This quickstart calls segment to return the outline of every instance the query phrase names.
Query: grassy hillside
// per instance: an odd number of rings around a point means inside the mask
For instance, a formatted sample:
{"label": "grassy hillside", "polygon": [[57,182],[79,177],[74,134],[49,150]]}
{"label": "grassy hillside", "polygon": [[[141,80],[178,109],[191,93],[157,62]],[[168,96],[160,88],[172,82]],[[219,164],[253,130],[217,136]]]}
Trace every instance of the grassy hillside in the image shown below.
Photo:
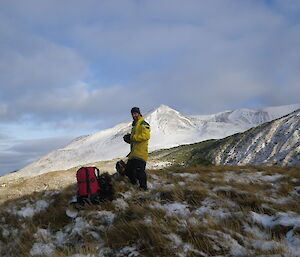
{"label": "grassy hillside", "polygon": [[[199,151],[201,151],[204,149],[208,149],[214,145],[217,140],[206,140],[208,141],[203,141],[198,143],[183,145],[180,146],[167,149],[158,150],[153,152],[149,155],[150,159],[150,160],[154,160],[162,162],[168,162],[173,165],[185,166],[190,159]],[[198,155],[195,159],[191,165],[191,166],[204,165],[208,165],[212,163],[202,155]]]}
{"label": "grassy hillside", "polygon": [[[186,168],[174,167],[161,170],[148,170],[149,180],[149,191],[140,192],[125,179],[120,179],[113,182],[116,193],[114,201],[95,206],[90,206],[78,211],[70,206],[69,202],[74,199],[76,188],[74,182],[67,186],[55,187],[51,183],[45,190],[41,187],[37,190],[9,200],[0,205],[0,256],[52,256],[56,257],[67,256],[77,257],[106,256],[262,256],[300,256],[300,168],[247,167],[217,166]],[[49,173],[46,180],[55,179],[59,173]]]}

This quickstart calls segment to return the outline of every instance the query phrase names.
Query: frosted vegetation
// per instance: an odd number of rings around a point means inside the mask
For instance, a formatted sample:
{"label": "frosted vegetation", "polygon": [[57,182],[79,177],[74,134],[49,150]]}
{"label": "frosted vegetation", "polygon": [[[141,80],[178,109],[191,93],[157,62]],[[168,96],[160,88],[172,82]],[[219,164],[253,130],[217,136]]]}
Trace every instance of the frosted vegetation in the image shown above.
{"label": "frosted vegetation", "polygon": [[[69,202],[75,199],[75,183],[60,188],[50,186],[46,189],[41,188],[35,192],[8,200],[0,205],[0,256],[52,256],[56,257],[129,256],[274,256],[300,256],[300,168],[249,167],[213,166],[191,168],[173,167],[157,170],[149,170],[149,189],[146,193],[139,191],[124,179],[113,181],[116,192],[115,200],[96,206],[90,206],[80,210],[70,207]],[[28,185],[28,181],[24,180],[18,186],[19,190]],[[55,178],[58,174],[53,172],[51,177]]]}

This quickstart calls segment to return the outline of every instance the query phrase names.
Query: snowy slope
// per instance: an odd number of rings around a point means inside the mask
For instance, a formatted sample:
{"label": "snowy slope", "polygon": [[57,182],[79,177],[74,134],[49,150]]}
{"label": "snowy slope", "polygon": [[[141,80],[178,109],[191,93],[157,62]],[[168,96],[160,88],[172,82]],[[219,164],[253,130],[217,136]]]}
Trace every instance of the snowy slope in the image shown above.
{"label": "snowy slope", "polygon": [[[262,169],[237,167],[233,169],[227,166],[215,168],[200,167],[192,169],[167,169],[162,171],[148,171],[148,191],[140,191],[119,178],[114,181],[113,185],[116,192],[114,201],[85,208],[75,209],[69,203],[76,200],[76,187],[74,183],[74,173],[67,171],[49,173],[9,184],[2,191],[0,187],[0,256],[21,256],[42,257],[65,256],[74,257],[109,256],[122,257],[155,256],[159,257],[218,256],[269,256],[300,257],[300,215],[299,208],[300,186],[299,174],[300,168],[296,169],[266,167]],[[12,198],[9,193],[19,191],[23,193]],[[9,194],[10,201],[1,202]]]}
{"label": "snowy slope", "polygon": [[[300,109],[290,114],[281,118],[254,128],[243,133],[239,134],[217,141],[208,147],[210,148],[197,153],[209,159],[216,164],[245,165],[253,164],[254,165],[268,165],[291,166],[300,166]],[[197,158],[195,155],[193,158]]]}
{"label": "snowy slope", "polygon": [[[145,115],[145,120],[151,124],[151,138],[149,144],[150,151],[191,143],[213,138],[219,139],[235,133],[244,131],[249,128],[278,117],[298,108],[300,108],[300,105],[285,106],[281,107],[269,108],[261,110],[251,110],[245,109],[220,113],[213,115],[187,117],[165,105],[162,105]],[[131,121],[120,124],[112,128],[87,136],[78,138],[73,141],[66,147],[51,152],[35,162],[27,166],[14,174],[14,176],[33,176],[51,171],[68,169],[72,167],[103,160],[108,160],[119,157],[123,157],[127,155],[129,151],[129,145],[123,142],[122,136],[130,131]]]}

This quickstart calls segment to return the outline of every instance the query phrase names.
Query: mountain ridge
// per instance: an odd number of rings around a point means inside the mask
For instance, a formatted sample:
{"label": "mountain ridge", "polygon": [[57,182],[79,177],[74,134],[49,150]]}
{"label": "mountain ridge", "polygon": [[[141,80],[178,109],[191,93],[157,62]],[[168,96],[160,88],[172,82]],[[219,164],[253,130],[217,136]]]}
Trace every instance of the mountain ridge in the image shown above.
{"label": "mountain ridge", "polygon": [[195,164],[196,160],[199,156],[206,158],[216,165],[265,165],[288,166],[300,166],[300,160],[299,156],[300,152],[300,132],[300,109],[295,111],[282,117],[250,129],[242,133],[238,133],[213,142],[210,145],[199,150],[195,149],[193,155],[187,162],[187,166]]}
{"label": "mountain ridge", "polygon": [[[199,116],[187,116],[165,105],[161,105],[146,114],[145,119],[151,124],[151,138],[149,144],[149,151],[151,151],[178,146],[184,144],[189,144],[213,138],[218,139],[243,131],[260,124],[256,124],[262,121],[253,119],[252,118],[251,122],[245,123],[242,118],[238,119],[238,113],[251,113],[253,118],[256,112],[259,116],[261,112],[245,109],[224,112],[223,115],[230,119],[218,121],[218,117],[222,116],[222,113],[215,114],[215,121],[213,121],[213,115]],[[15,173],[14,176],[32,176],[55,170],[65,170],[80,165],[118,158],[126,155],[129,151],[129,147],[122,139],[123,135],[130,132],[131,122],[123,122],[111,128],[97,132],[91,135],[78,137],[65,147],[51,152]],[[300,106],[300,105],[289,105],[280,107],[267,107],[269,115],[264,118],[269,118],[281,114],[289,110]],[[228,112],[235,115],[229,117]]]}

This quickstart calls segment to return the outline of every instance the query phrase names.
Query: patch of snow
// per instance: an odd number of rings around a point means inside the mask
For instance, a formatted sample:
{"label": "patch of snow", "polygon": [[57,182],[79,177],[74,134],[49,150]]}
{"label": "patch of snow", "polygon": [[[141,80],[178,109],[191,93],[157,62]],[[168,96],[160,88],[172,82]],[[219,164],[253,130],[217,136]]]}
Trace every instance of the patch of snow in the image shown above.
{"label": "patch of snow", "polygon": [[275,216],[271,216],[264,214],[260,214],[253,212],[251,212],[251,216],[253,220],[254,221],[261,224],[265,227],[272,227],[276,225],[289,226],[300,226],[300,216],[293,212],[286,212],[288,213],[280,212],[276,213]]}
{"label": "patch of snow", "polygon": [[109,211],[99,211],[97,212],[96,213],[97,217],[104,223],[109,225],[112,224],[116,216],[113,212]]}
{"label": "patch of snow", "polygon": [[148,216],[144,218],[144,223],[147,224],[152,224],[152,220],[151,216]]}
{"label": "patch of snow", "polygon": [[284,177],[282,174],[276,174],[274,175],[267,175],[260,177],[260,179],[266,182],[275,182],[280,179]]}
{"label": "patch of snow", "polygon": [[66,211],[66,215],[71,218],[76,218],[78,214],[78,211],[77,210],[73,210],[67,209]]}
{"label": "patch of snow", "polygon": [[178,176],[183,178],[187,178],[189,180],[193,180],[198,178],[199,176],[199,174],[187,173],[173,173],[173,176]]}
{"label": "patch of snow", "polygon": [[129,192],[121,193],[121,194],[124,199],[128,199],[132,197],[132,192],[131,192],[127,191]]}
{"label": "patch of snow", "polygon": [[35,214],[45,210],[48,208],[49,204],[49,203],[43,200],[39,200],[35,202],[36,203],[32,205],[28,203],[27,202],[26,206],[21,208],[21,210],[13,212],[15,213],[19,216],[26,218],[32,218]]}
{"label": "patch of snow", "polygon": [[39,228],[35,234],[32,236],[40,242],[49,242],[50,239],[51,241],[51,232],[49,230],[45,229],[43,229]]}
{"label": "patch of snow", "polygon": [[199,224],[199,219],[197,219],[194,217],[189,217],[187,221],[190,225],[194,225],[195,226]]}
{"label": "patch of snow", "polygon": [[203,219],[206,215],[208,215],[216,219],[223,219],[228,217],[231,216],[231,212],[226,208],[229,207],[233,207],[231,208],[237,207],[235,203],[228,200],[225,200],[221,201],[217,199],[207,198],[201,202],[201,207],[192,212]]}
{"label": "patch of snow", "polygon": [[39,212],[43,211],[47,209],[49,205],[49,203],[44,200],[38,200],[36,203],[36,211]]}
{"label": "patch of snow", "polygon": [[91,227],[88,223],[89,222],[85,221],[82,217],[78,217],[75,219],[75,223],[72,225],[71,223],[67,228],[67,232],[71,232],[70,236],[74,236],[78,235],[82,236],[82,231]]}
{"label": "patch of snow", "polygon": [[275,198],[271,197],[272,198],[265,198],[274,203],[281,204],[286,204],[293,199],[290,197]]}
{"label": "patch of snow", "polygon": [[286,234],[286,238],[285,238],[288,245],[291,250],[295,256],[300,256],[300,241],[299,236],[295,235],[294,231],[292,230],[291,230]]}
{"label": "patch of snow", "polygon": [[214,187],[212,191],[214,192],[225,191],[231,191],[233,188],[229,186],[217,186],[219,187]]}
{"label": "patch of snow", "polygon": [[136,247],[127,247],[129,246],[122,248],[118,254],[117,253],[117,257],[123,257],[124,255],[130,257],[136,257],[140,256],[139,252],[137,251]]}
{"label": "patch of snow", "polygon": [[231,255],[234,256],[248,256],[252,254],[250,250],[248,250],[238,243],[238,241],[233,238],[229,235],[218,231],[217,233],[223,237],[225,244],[229,247]]}
{"label": "patch of snow", "polygon": [[2,236],[3,238],[7,238],[11,235],[10,234],[9,230],[3,227],[2,228]]}
{"label": "patch of snow", "polygon": [[33,256],[39,256],[43,255],[44,256],[52,256],[52,255],[55,250],[55,246],[51,243],[47,244],[39,243],[35,243],[30,251],[30,255]]}
{"label": "patch of snow", "polygon": [[176,186],[173,184],[165,184],[163,187],[164,190],[169,190],[174,188]]}
{"label": "patch of snow", "polygon": [[46,191],[44,194],[45,197],[51,197],[59,194],[62,192],[55,190],[57,191]]}
{"label": "patch of snow", "polygon": [[161,178],[154,174],[151,174],[148,176],[154,180],[161,180]]}
{"label": "patch of snow", "polygon": [[274,241],[269,241],[255,240],[252,245],[254,249],[258,249],[264,251],[269,251],[277,249],[283,246],[279,243]]}
{"label": "patch of snow", "polygon": [[150,207],[155,208],[161,209],[165,211],[166,211],[166,216],[175,216],[173,215],[187,216],[191,213],[190,212],[187,205],[182,203],[177,202],[165,204],[163,205],[157,202],[156,202],[151,205],[150,206]]}
{"label": "patch of snow", "polygon": [[294,190],[293,194],[297,195],[295,196],[300,196],[300,186],[298,186],[294,188]]}
{"label": "patch of snow", "polygon": [[35,212],[34,208],[31,206],[28,206],[24,207],[16,213],[17,215],[25,218],[32,218],[34,216]]}
{"label": "patch of snow", "polygon": [[67,234],[61,231],[58,231],[55,235],[55,239],[56,243],[59,247],[63,247],[65,243],[67,236]]}
{"label": "patch of snow", "polygon": [[188,243],[184,243],[181,238],[177,235],[173,233],[172,233],[165,236],[167,238],[171,241],[171,247],[174,249],[176,249],[176,256],[183,257],[189,256],[188,255],[189,252],[197,253],[197,256],[206,256],[206,254],[204,252],[196,250],[189,244]]}
{"label": "patch of snow", "polygon": [[128,208],[129,206],[127,202],[120,198],[117,199],[111,202],[114,204],[115,208],[115,209],[120,210],[124,210]]}
{"label": "patch of snow", "polygon": [[100,247],[99,254],[97,257],[101,257],[114,256],[116,255],[114,251],[110,248],[106,247]]}
{"label": "patch of snow", "polygon": [[249,233],[255,238],[263,240],[267,240],[270,239],[270,234],[267,233],[261,230],[259,227],[255,226],[251,226],[247,224],[244,224],[244,228],[243,226],[245,232]]}
{"label": "patch of snow", "polygon": [[264,214],[258,214],[252,211],[251,216],[253,220],[253,221],[263,225],[263,226],[267,228],[271,228],[277,225],[281,225],[287,227],[293,227],[287,233],[285,237],[285,240],[289,248],[293,253],[296,256],[300,256],[300,240],[298,236],[294,233],[294,229],[300,227],[300,216],[293,212],[282,213],[282,212],[277,213],[273,216],[271,216]]}
{"label": "patch of snow", "polygon": [[90,254],[84,255],[86,254],[82,255],[84,254],[74,254],[67,257],[92,257],[94,256]]}
{"label": "patch of snow", "polygon": [[215,207],[207,206],[203,206],[197,209],[192,213],[194,213],[199,216],[203,218],[204,216],[208,214],[213,217],[219,219],[223,219],[227,217],[231,216],[231,214],[230,212],[226,212],[222,209],[221,208],[216,210],[212,208],[214,208]]}
{"label": "patch of snow", "polygon": [[261,172],[249,173],[247,172],[239,174],[233,171],[229,171],[224,174],[224,180],[225,182],[229,182],[233,181],[242,184],[254,183],[269,182],[275,182],[280,179],[286,176],[280,174],[268,175],[264,175],[265,172]]}
{"label": "patch of snow", "polygon": [[172,163],[168,161],[149,161],[147,164],[147,168],[150,169],[160,169],[168,167],[172,165]]}

